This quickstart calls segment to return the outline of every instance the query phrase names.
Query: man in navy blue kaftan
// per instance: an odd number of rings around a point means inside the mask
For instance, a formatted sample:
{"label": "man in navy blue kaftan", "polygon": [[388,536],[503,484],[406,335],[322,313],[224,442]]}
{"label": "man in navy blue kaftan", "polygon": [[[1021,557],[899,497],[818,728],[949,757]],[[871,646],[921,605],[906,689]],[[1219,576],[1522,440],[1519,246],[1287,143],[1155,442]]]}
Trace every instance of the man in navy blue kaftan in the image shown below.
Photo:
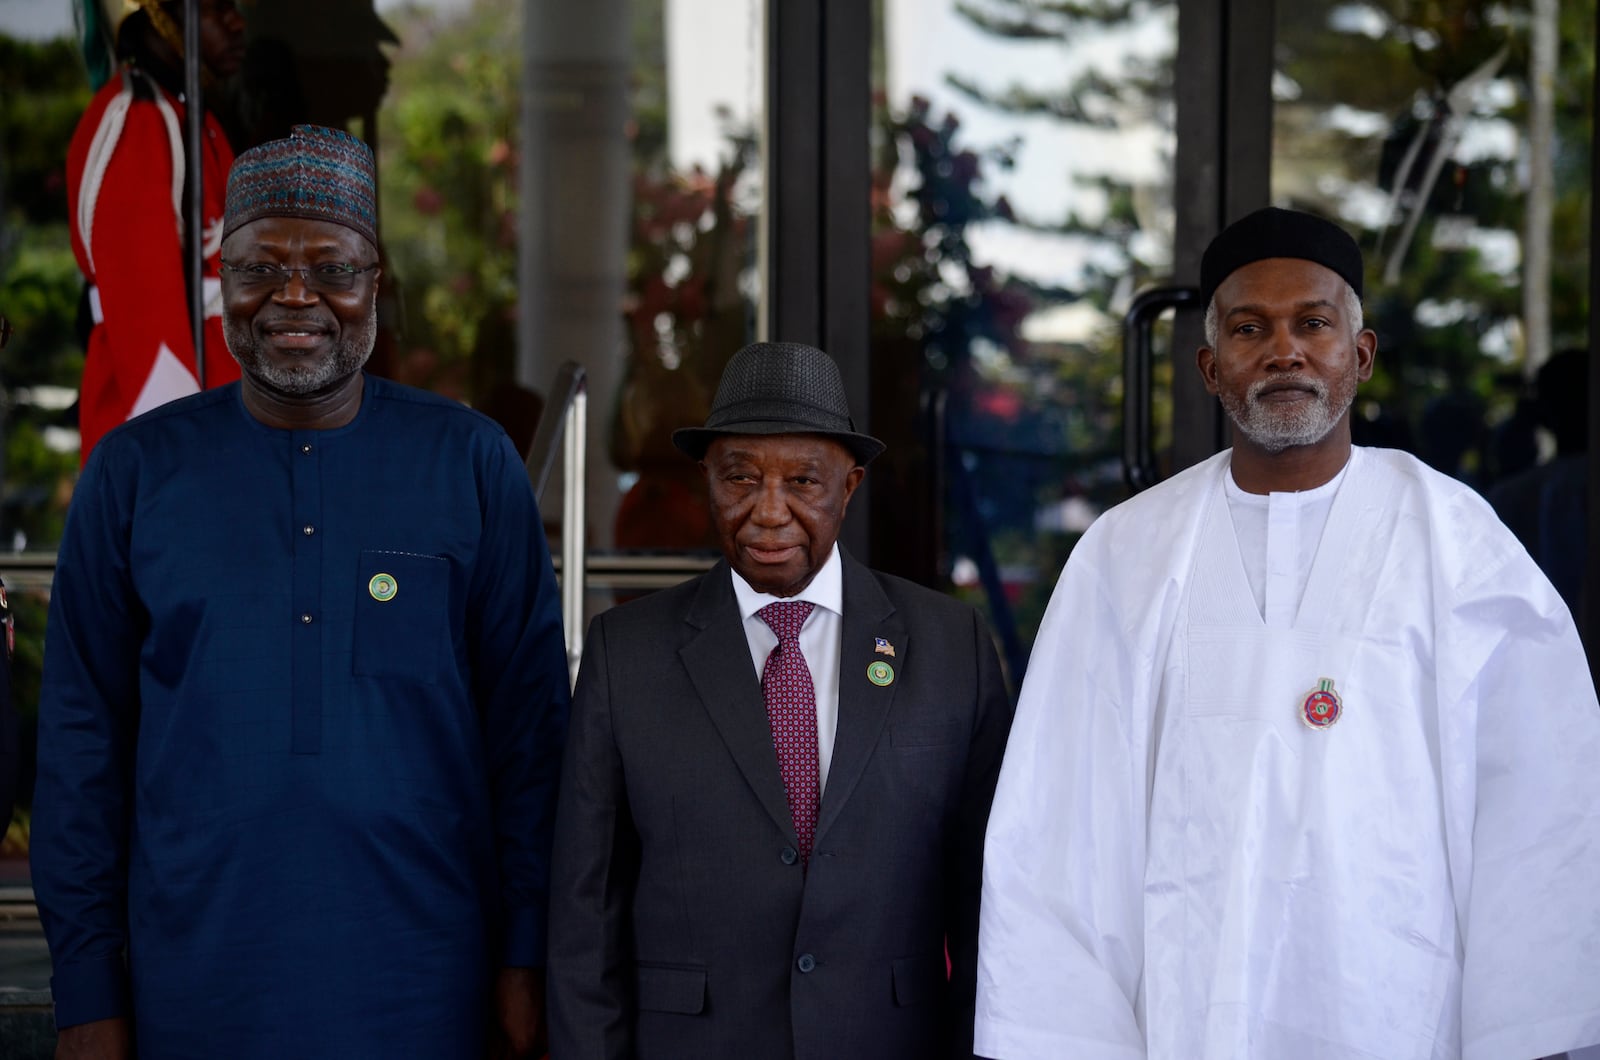
{"label": "man in navy blue kaftan", "polygon": [[293,136],[241,155],[230,180],[222,256],[225,329],[243,381],[170,404],[109,433],[83,469],[61,548],[47,637],[32,872],[51,951],[61,1056],[169,1058],[471,1058],[532,1055],[542,1016],[549,845],[569,696],[557,593],[535,503],[520,459],[498,425],[461,405],[362,374],[373,339],[377,279],[370,150],[342,133],[300,126]]}

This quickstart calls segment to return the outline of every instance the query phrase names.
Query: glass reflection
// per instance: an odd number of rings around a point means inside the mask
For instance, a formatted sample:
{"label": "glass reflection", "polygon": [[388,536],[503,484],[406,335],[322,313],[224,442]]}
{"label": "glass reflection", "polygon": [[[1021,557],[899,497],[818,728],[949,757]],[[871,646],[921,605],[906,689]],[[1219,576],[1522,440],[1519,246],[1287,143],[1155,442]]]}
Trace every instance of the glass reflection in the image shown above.
{"label": "glass reflection", "polygon": [[1575,607],[1583,567],[1591,154],[1595,7],[1539,0],[1522,9],[1480,0],[1411,4],[1320,1],[1279,7],[1272,185],[1274,201],[1335,216],[1359,235],[1368,261],[1366,312],[1380,339],[1376,371],[1357,408],[1356,441],[1405,448],[1484,493]]}
{"label": "glass reflection", "polygon": [[[1273,200],[1337,217],[1360,235],[1368,263],[1367,321],[1379,334],[1378,365],[1357,422],[1359,438],[1412,450],[1437,468],[1485,491],[1550,450],[1534,436],[1526,385],[1554,350],[1586,346],[1589,327],[1589,175],[1594,16],[1592,5],[1535,4],[1525,14],[1485,1],[1399,5],[1322,1],[1278,10],[1278,70],[1275,82]],[[1547,51],[1527,43],[1549,36]]]}
{"label": "glass reflection", "polygon": [[[1015,2],[941,3],[883,0],[873,187],[873,425],[890,432],[912,423],[874,467],[874,533],[894,534],[874,547],[911,578],[943,583],[986,608],[1017,677],[1065,554],[1098,513],[1124,495],[1119,445],[1121,385],[1120,319],[1136,290],[1170,270],[1172,250],[1173,61],[1176,7],[1171,3],[1138,3],[1100,8]],[[1169,430],[1169,411],[1157,408],[1158,430]]]}

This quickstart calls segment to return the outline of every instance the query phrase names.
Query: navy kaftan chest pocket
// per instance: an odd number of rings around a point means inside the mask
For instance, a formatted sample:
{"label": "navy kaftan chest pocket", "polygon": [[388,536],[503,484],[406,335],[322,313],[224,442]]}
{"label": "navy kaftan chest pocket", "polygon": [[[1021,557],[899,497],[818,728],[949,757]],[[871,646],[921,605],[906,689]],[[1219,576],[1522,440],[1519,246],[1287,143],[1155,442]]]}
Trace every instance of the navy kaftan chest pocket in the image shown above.
{"label": "navy kaftan chest pocket", "polygon": [[353,635],[353,674],[360,676],[407,679],[435,684],[439,678],[440,659],[450,650],[451,640],[448,624],[449,562],[441,557],[394,551],[368,550],[361,552]]}

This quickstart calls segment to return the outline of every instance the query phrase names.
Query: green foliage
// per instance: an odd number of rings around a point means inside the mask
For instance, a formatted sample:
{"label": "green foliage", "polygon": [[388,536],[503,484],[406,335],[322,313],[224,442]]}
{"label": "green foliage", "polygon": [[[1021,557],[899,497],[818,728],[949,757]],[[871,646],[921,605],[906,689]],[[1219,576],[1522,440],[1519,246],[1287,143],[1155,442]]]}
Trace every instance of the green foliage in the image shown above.
{"label": "green foliage", "polygon": [[1121,24],[1147,11],[1152,4],[1138,0],[1101,0],[1085,3],[1038,0],[957,0],[953,8],[976,27],[993,36],[1026,41],[1059,40],[1088,26]]}
{"label": "green foliage", "polygon": [[[61,411],[16,401],[18,393],[42,386],[76,388],[84,359],[74,326],[82,283],[70,245],[65,174],[66,149],[90,95],[75,42],[67,39],[45,42],[19,41],[0,35],[0,268],[0,309],[16,330],[0,359],[0,382],[7,401],[3,416],[3,506],[0,510],[0,547],[11,547],[13,533],[22,532],[31,548],[49,548],[59,539],[78,462],[76,450],[63,452],[46,444],[44,432],[61,421]],[[12,585],[8,596],[16,627],[11,686],[26,733],[36,717],[42,666],[46,595],[21,591]],[[8,853],[26,853],[28,831],[27,791],[4,841]]]}
{"label": "green foliage", "polygon": [[65,148],[90,96],[76,45],[69,38],[46,42],[20,41],[0,35],[0,166],[0,200],[7,212],[6,229],[21,224],[47,224],[66,217]]}
{"label": "green foliage", "polygon": [[78,455],[75,449],[63,452],[47,445],[37,423],[14,414],[5,430],[5,453],[9,507],[7,530],[21,533],[32,548],[52,548],[62,535],[70,491],[78,466]]}
{"label": "green foliage", "polygon": [[[4,209],[4,236],[0,240],[0,308],[16,330],[0,361],[0,379],[10,400],[4,414],[3,545],[9,548],[11,535],[21,530],[30,548],[51,547],[61,533],[66,502],[77,468],[77,451],[62,452],[46,445],[44,431],[62,421],[60,410],[16,402],[16,395],[42,386],[77,387],[84,359],[75,324],[82,282],[70,244],[65,177],[66,151],[77,122],[90,97],[75,44],[70,40],[27,42],[0,36],[0,186]],[[19,630],[19,653],[24,653],[26,640],[42,638],[42,621],[36,630]]]}
{"label": "green foliage", "polygon": [[393,59],[389,104],[380,112],[381,192],[385,245],[394,276],[406,292],[405,347],[434,353],[439,367],[433,379],[414,380],[426,384],[454,380],[471,393],[511,376],[510,320],[516,298],[516,115],[520,70],[517,5],[509,0],[478,0],[466,14],[444,20],[420,8],[402,9],[391,18],[404,47]]}
{"label": "green foliage", "polygon": [[17,332],[4,351],[4,379],[8,386],[56,385],[75,388],[81,375],[82,355],[74,323],[83,281],[70,247],[68,227],[61,222],[21,226],[0,285],[0,303]]}

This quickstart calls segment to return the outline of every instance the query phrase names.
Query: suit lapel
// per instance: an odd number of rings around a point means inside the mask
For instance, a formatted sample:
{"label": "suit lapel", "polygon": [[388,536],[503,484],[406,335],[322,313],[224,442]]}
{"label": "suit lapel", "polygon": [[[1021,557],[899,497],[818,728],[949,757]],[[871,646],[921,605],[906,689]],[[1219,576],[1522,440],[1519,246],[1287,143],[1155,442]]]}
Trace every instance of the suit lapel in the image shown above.
{"label": "suit lapel", "polygon": [[733,591],[729,569],[724,560],[706,574],[684,620],[693,628],[679,654],[704,706],[752,790],[785,835],[795,842],[795,831],[777,760],[760,685],[753,672],[748,644]]}
{"label": "suit lapel", "polygon": [[[843,614],[838,695],[838,720],[829,775],[821,800],[816,838],[819,844],[854,789],[877,746],[899,686],[898,679],[910,651],[907,630],[872,572],[841,550],[843,566]],[[886,685],[875,684],[868,676],[868,668],[878,661],[889,664],[896,678]],[[875,650],[877,637],[885,640],[896,651],[894,658]]]}

